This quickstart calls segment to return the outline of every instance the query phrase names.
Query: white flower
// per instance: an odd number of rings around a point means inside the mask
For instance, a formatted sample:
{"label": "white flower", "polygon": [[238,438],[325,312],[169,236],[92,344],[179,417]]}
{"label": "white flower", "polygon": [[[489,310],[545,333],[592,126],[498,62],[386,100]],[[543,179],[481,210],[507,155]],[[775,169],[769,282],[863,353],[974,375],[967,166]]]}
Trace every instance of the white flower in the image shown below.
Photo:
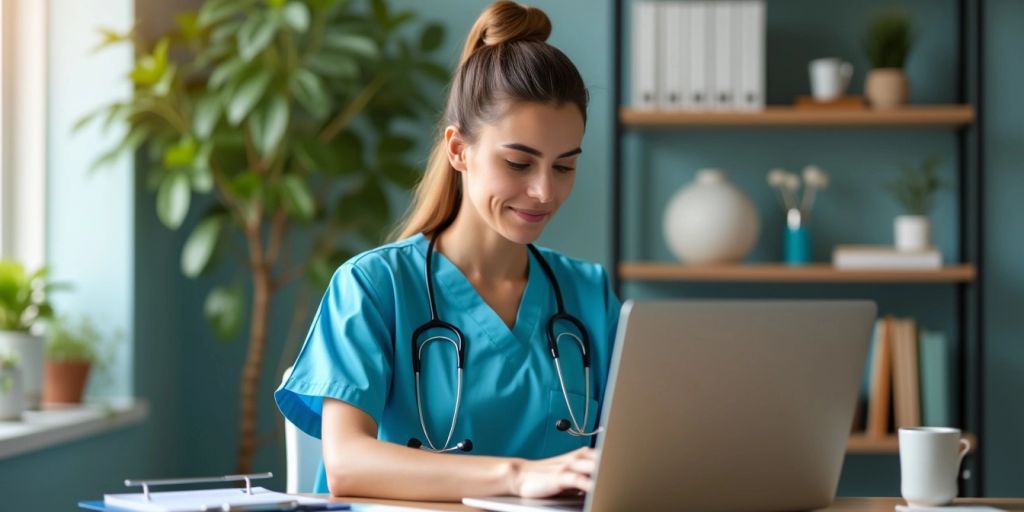
{"label": "white flower", "polygon": [[808,165],[803,170],[803,177],[806,184],[809,188],[816,188],[823,189],[827,187],[829,182],[829,177],[825,172],[815,165]]}
{"label": "white flower", "polygon": [[783,186],[788,190],[795,193],[800,187],[800,183],[801,181],[799,176],[795,174],[791,173],[787,173],[785,177],[785,182]]}
{"label": "white flower", "polygon": [[767,180],[770,185],[774,187],[783,187],[786,181],[786,177],[789,173],[785,170],[780,168],[776,168],[770,170],[767,176]]}

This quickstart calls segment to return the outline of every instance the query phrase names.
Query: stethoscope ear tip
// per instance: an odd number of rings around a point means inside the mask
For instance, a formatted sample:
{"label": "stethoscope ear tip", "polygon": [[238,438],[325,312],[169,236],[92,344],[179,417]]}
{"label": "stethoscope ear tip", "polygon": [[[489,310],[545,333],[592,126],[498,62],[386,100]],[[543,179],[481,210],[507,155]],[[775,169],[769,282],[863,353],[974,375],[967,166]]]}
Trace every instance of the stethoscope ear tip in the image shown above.
{"label": "stethoscope ear tip", "polygon": [[557,421],[555,425],[556,429],[560,431],[568,431],[571,425],[569,421],[563,418]]}
{"label": "stethoscope ear tip", "polygon": [[473,442],[468,438],[457,444],[457,448],[464,452],[470,452],[473,447]]}
{"label": "stethoscope ear tip", "polygon": [[415,438],[410,438],[408,442],[407,441],[407,446],[411,448],[418,449],[422,446],[422,442]]}

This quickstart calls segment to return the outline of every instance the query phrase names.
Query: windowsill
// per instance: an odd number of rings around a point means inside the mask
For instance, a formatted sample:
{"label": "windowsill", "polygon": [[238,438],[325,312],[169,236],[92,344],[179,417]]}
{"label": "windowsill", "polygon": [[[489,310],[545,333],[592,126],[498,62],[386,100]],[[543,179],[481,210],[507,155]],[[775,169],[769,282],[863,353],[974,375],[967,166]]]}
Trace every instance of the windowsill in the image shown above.
{"label": "windowsill", "polygon": [[50,447],[110,431],[141,423],[148,415],[148,404],[144,401],[136,400],[115,404],[90,404],[62,406],[47,406],[41,411],[25,411],[21,421],[0,421],[0,460],[22,454],[41,450]]}

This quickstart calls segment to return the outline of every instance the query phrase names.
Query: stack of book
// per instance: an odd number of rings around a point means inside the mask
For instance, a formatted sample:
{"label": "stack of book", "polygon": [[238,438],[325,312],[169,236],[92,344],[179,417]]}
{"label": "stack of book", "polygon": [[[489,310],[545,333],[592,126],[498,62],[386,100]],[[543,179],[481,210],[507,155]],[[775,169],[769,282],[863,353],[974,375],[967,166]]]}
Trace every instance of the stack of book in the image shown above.
{"label": "stack of book", "polygon": [[869,245],[839,245],[833,249],[833,266],[837,269],[882,269],[905,270],[930,270],[942,268],[942,253],[934,248],[918,251],[902,251],[893,246]]}
{"label": "stack of book", "polygon": [[865,372],[862,396],[866,411],[863,423],[854,429],[862,428],[869,437],[881,438],[901,427],[925,426],[953,426],[950,345],[946,336],[938,332],[919,330],[914,319],[888,317],[877,320]]}
{"label": "stack of book", "polygon": [[765,4],[763,0],[673,1],[657,1],[643,0],[634,3],[632,26],[632,107],[643,110],[689,110],[694,111],[723,110],[759,111],[765,107]]}

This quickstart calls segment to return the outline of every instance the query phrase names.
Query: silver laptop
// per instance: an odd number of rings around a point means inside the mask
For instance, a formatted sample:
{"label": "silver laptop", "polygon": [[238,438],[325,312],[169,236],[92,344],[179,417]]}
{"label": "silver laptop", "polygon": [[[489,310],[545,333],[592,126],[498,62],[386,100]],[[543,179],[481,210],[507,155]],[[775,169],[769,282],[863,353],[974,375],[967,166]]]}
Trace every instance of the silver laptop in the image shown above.
{"label": "silver laptop", "polygon": [[753,511],[806,510],[824,507],[833,501],[850,430],[876,311],[873,301],[628,301],[622,310],[601,423],[606,429],[597,439],[598,462],[593,491],[582,498],[531,500],[513,497],[463,498],[466,505],[497,511],[585,510],[595,512],[634,510]]}

